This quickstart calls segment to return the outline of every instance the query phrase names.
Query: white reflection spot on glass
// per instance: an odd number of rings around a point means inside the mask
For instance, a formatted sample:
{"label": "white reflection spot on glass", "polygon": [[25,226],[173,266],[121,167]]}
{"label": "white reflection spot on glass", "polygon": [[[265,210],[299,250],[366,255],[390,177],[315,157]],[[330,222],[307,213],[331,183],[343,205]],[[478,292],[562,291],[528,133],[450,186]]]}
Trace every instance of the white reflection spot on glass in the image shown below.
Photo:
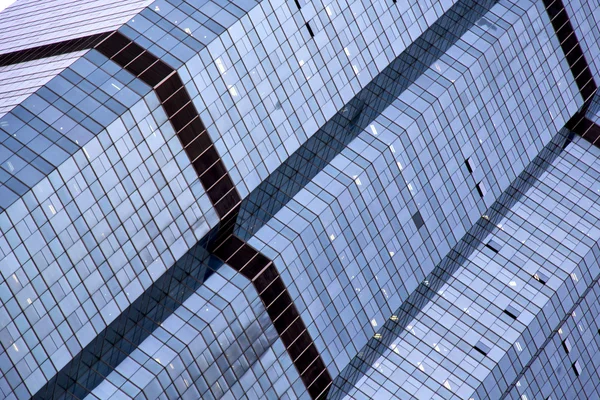
{"label": "white reflection spot on glass", "polygon": [[222,58],[217,58],[216,61],[217,66],[221,74],[225,72],[225,67],[221,59]]}
{"label": "white reflection spot on glass", "polygon": [[154,137],[156,137],[156,134],[153,126],[148,119],[147,117],[145,120],[149,128],[153,134]]}
{"label": "white reflection spot on glass", "polygon": [[376,129],[374,125],[372,124],[371,123],[370,127],[373,134],[376,135],[378,134]]}
{"label": "white reflection spot on glass", "polygon": [[573,281],[578,282],[578,278],[576,274],[577,273],[571,273],[571,278],[572,276]]}

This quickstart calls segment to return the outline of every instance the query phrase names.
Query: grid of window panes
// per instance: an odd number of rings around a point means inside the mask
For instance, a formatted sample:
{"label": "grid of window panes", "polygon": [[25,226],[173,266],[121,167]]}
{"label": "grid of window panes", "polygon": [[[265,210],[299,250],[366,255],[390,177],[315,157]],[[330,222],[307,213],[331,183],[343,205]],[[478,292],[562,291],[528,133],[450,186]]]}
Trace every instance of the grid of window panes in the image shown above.
{"label": "grid of window panes", "polygon": [[[532,356],[542,345],[540,327],[546,338],[561,327],[558,321],[562,321],[575,311],[585,293],[600,279],[600,266],[597,259],[599,249],[600,233],[598,226],[600,215],[600,187],[597,174],[600,170],[600,149],[577,137],[573,144],[569,145],[532,191],[527,203],[513,211],[525,220],[512,236],[526,242],[529,250],[535,251],[531,262],[522,255],[521,259],[528,261],[523,269],[534,276],[534,284],[541,281],[534,271],[534,263],[540,263],[539,271],[549,273],[547,282],[541,290],[543,296],[538,295],[534,299],[535,306],[529,306],[527,310],[533,316],[526,321],[527,327],[516,339],[512,349],[500,359],[492,372],[504,374],[508,369],[506,364],[526,365]],[[481,396],[483,389],[489,393],[495,390],[505,391],[508,386],[517,382],[486,380],[476,393]],[[540,264],[544,257],[547,261]]]}
{"label": "grid of window panes", "polygon": [[552,333],[544,347],[536,355],[521,374],[519,379],[508,394],[508,398],[525,400],[541,398],[548,399],[557,399],[578,398],[587,399],[600,398],[600,389],[597,384],[600,377],[600,361],[597,356],[600,349],[600,325],[597,317],[600,312],[600,283],[596,282],[590,288],[583,298],[581,303],[572,313],[567,315],[567,319],[558,329]]}
{"label": "grid of window panes", "polygon": [[[533,3],[501,1],[477,24],[374,121],[338,156],[248,241],[275,262],[333,377],[341,370],[435,266],[560,128],[582,102],[557,42],[544,10]],[[528,54],[511,61],[511,75],[506,74],[507,58],[502,54]],[[538,103],[539,108],[531,109],[531,103]],[[549,112],[555,116],[554,120],[546,118]]]}
{"label": "grid of window panes", "polygon": [[[53,57],[5,66],[0,66],[0,118],[48,82],[81,56],[84,52],[75,52]],[[0,127],[4,126],[5,122],[0,122]]]}
{"label": "grid of window panes", "polygon": [[[283,162],[398,55],[457,1],[452,0],[428,1],[416,3],[356,0],[347,2],[333,1],[300,2],[300,11],[293,1],[261,2],[182,67],[179,71],[240,194],[244,197]],[[310,23],[314,38],[309,33],[305,23]]]}
{"label": "grid of window panes", "polygon": [[303,384],[276,332],[256,291],[248,280],[228,267],[223,267],[208,279],[200,289],[187,300],[149,337],[100,384],[86,399],[127,398],[154,399],[163,396],[167,398],[249,398],[310,399]]}
{"label": "grid of window panes", "polygon": [[150,88],[133,78],[133,76],[107,60],[96,52],[90,52],[80,58],[0,119],[0,163],[2,167],[0,180],[3,184],[0,188],[0,211],[5,209],[27,193],[38,183],[48,177],[50,173],[69,160],[73,163],[74,154],[86,146],[90,147],[85,152],[93,152],[92,147],[100,145],[97,141],[88,145],[91,140],[119,116],[123,115],[143,97],[149,93]]}
{"label": "grid of window panes", "polygon": [[[347,395],[352,396],[373,396],[389,394],[403,396],[409,394],[431,398],[499,398],[511,383],[516,386],[518,369],[513,366],[526,365],[551,332],[560,328],[559,320],[572,313],[571,309],[588,287],[597,281],[600,269],[596,260],[600,230],[597,225],[600,208],[597,204],[600,195],[594,186],[600,165],[600,150],[578,137],[573,144],[569,145],[533,183],[531,189],[509,191],[519,200],[512,205],[510,195],[504,198],[509,204],[496,204],[487,217],[494,221],[489,234],[482,238],[472,237],[471,241],[448,261],[450,276],[438,275],[444,282],[426,282],[436,286],[429,301],[425,300],[412,314],[395,313],[387,324],[363,351],[378,355]],[[554,145],[554,153],[559,153],[562,147]],[[385,345],[377,344],[384,339]]]}
{"label": "grid of window panes", "polygon": [[219,37],[228,30],[231,26],[257,7],[258,1],[253,0],[237,1],[191,1],[157,0],[129,21],[120,31],[141,44],[154,54],[161,57],[164,61],[176,68],[196,57],[198,52],[213,42],[220,42]]}
{"label": "grid of window panes", "polygon": [[477,21],[496,2],[492,0],[474,3],[467,1],[459,1],[412,43],[389,65],[361,90],[280,166],[272,173],[243,201],[237,223],[236,233],[247,240],[293,197],[364,129],[369,129],[369,124],[375,119],[402,93],[427,71],[431,64],[442,57],[460,37],[477,22],[485,24],[485,20]]}
{"label": "grid of window panes", "polygon": [[[515,204],[520,198],[520,193],[526,192],[558,155],[568,139],[569,132],[563,128],[526,168],[504,193],[494,203],[442,261],[418,286],[384,324],[379,331],[338,376],[329,397],[335,399],[344,398],[350,391],[360,396],[355,387],[358,382],[368,391],[377,392],[380,388],[363,375],[368,372],[378,373],[377,369],[370,371],[372,365],[380,366],[381,362],[380,356],[388,353],[391,348],[396,354],[400,351],[396,344],[396,339],[408,328],[412,328],[411,324],[417,315],[438,292],[455,271],[461,268],[462,263],[482,242],[503,218],[504,212]],[[497,252],[502,248],[499,244],[491,239],[486,245],[486,251]],[[518,316],[520,312],[511,307],[506,307],[511,315]],[[478,345],[483,352],[488,350],[485,344],[479,342]],[[400,379],[403,372],[397,369],[394,376]],[[381,389],[382,396],[387,393],[388,389]],[[383,383],[384,387],[390,388],[393,386]],[[420,375],[421,369],[413,370]],[[397,392],[400,396],[403,392]]]}
{"label": "grid of window panes", "polygon": [[[333,376],[339,373],[415,289],[583,103],[541,2],[509,0],[478,2],[448,0],[411,2],[365,1],[202,1],[157,1],[132,18],[148,1],[102,5],[95,1],[78,3],[79,19],[67,13],[55,29],[40,23],[23,37],[15,23],[8,24],[2,52],[30,47],[33,37],[41,44],[113,29],[130,18],[120,31],[177,69],[242,196],[246,196],[286,160],[335,115],[362,101],[350,123],[370,119],[337,157],[315,164],[321,172],[306,180],[304,189],[282,194],[292,199],[250,241],[273,260]],[[93,50],[62,71],[35,67],[18,69],[18,74],[33,72],[54,79],[31,85],[34,93],[0,119],[0,372],[0,392],[7,398],[28,398],[140,296],[219,221],[157,98],[149,87]],[[102,396],[234,396],[293,398],[308,395],[252,286],[228,269],[220,270],[118,367],[94,393]],[[455,339],[442,312],[450,308],[460,315],[459,304],[429,303],[420,317],[434,327],[441,350],[455,345],[466,354],[493,354],[497,365],[483,357],[475,372],[446,374],[434,349],[428,348],[430,360],[410,373],[391,377],[426,393],[476,390],[503,390],[514,382],[483,380],[482,375],[496,367],[509,377],[498,348],[523,361],[529,353],[509,346],[539,344],[532,312],[542,307],[529,286],[500,316],[486,318],[496,309],[481,294],[469,307],[485,316],[468,327],[485,332],[511,317],[522,337],[482,338],[473,346],[471,336]],[[549,299],[557,279],[577,289],[589,284],[589,271],[573,262],[552,271],[507,263],[497,263],[496,283],[518,276],[531,287],[548,282],[540,291]],[[417,60],[402,94],[367,86],[400,54]],[[531,221],[540,223],[542,232],[562,217],[571,228],[581,209],[565,209],[538,195],[530,209],[552,209],[553,214],[509,215],[531,231]],[[573,230],[564,235],[562,247],[549,239],[535,249],[553,263],[591,247],[590,238]],[[67,2],[53,1],[31,12],[34,3],[24,0],[4,18],[53,21]],[[506,256],[509,241],[501,231],[467,265],[481,275],[481,263]],[[574,0],[572,13],[588,35],[583,52],[597,54],[588,6]],[[589,198],[577,197],[579,185],[594,183],[585,165],[568,171],[582,182],[568,181],[572,192],[555,194],[594,207]],[[596,150],[578,140],[563,157],[589,161]],[[487,13],[476,20],[454,18],[451,7]],[[203,320],[190,317],[190,310],[205,306],[220,312]],[[448,281],[459,288],[475,274],[463,271]],[[383,395],[386,389],[364,383],[363,393]],[[439,368],[427,381],[423,368]],[[587,229],[590,223],[584,217],[576,222]],[[462,37],[450,39],[457,26]],[[572,303],[582,293],[572,290]],[[241,317],[248,325],[235,325]]]}
{"label": "grid of window panes", "polygon": [[[0,284],[2,325],[0,339],[3,345],[1,369],[15,395],[24,398],[35,392],[130,304],[218,222],[218,218],[154,93],[146,86],[96,52],[91,51],[2,119],[19,128],[16,139],[27,129],[35,142],[51,129],[54,133],[62,127],[69,131],[45,152],[55,151],[58,168],[50,171],[28,190],[23,189],[22,197],[0,214],[0,270],[3,280]],[[62,138],[71,138],[69,154],[59,148]],[[106,128],[95,123],[90,116],[107,123]],[[35,127],[46,130],[41,135],[34,131]],[[81,111],[70,105],[69,101],[77,104]],[[26,119],[18,123],[17,116]]]}

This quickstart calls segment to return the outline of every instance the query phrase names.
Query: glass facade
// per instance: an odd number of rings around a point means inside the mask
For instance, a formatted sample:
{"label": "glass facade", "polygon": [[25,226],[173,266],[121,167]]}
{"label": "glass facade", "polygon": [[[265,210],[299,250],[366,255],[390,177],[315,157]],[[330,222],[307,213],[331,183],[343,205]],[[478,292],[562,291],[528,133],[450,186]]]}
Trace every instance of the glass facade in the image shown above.
{"label": "glass facade", "polygon": [[0,13],[0,397],[8,399],[199,399],[599,399],[600,280],[600,94],[596,94],[600,60],[600,5],[590,0],[264,0],[50,1],[18,0]]}

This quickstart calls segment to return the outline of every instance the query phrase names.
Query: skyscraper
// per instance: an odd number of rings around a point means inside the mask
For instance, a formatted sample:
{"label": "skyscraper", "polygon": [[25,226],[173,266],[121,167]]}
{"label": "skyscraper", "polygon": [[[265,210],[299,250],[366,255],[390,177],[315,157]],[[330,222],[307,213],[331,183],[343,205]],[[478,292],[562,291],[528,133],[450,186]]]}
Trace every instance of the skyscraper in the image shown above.
{"label": "skyscraper", "polygon": [[170,399],[600,399],[600,140],[600,95],[596,94],[600,70],[600,4],[591,0],[268,0],[48,1],[18,0],[0,13],[0,394],[3,398]]}

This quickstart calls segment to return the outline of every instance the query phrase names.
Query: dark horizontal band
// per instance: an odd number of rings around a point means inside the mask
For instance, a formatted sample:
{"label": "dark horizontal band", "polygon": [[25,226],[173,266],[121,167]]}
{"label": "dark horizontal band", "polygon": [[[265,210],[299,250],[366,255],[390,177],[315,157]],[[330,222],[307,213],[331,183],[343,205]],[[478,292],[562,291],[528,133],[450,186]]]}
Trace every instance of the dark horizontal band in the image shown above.
{"label": "dark horizontal band", "polygon": [[58,42],[22,50],[0,54],[0,66],[6,66],[64,54],[90,49],[102,41],[112,33],[106,32]]}

